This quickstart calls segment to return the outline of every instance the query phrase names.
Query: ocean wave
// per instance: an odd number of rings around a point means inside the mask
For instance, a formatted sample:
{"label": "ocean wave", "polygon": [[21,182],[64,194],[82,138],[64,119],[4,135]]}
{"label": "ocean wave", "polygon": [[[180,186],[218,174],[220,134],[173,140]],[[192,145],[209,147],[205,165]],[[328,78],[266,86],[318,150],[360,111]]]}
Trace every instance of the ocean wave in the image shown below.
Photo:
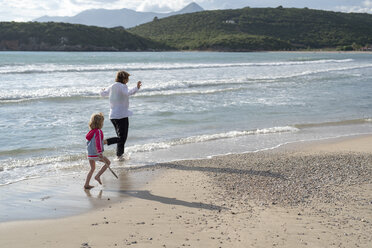
{"label": "ocean wave", "polygon": [[290,126],[286,126],[282,127],[276,127],[260,129],[243,131],[231,131],[223,133],[213,134],[208,134],[181,138],[163,142],[150,143],[141,145],[137,145],[127,148],[128,152],[132,153],[139,152],[146,152],[156,150],[169,148],[173,146],[205,142],[223,139],[241,137],[239,136],[254,135],[267,134],[289,132],[295,132],[299,130],[298,128]]}
{"label": "ocean wave", "polygon": [[71,100],[85,98],[99,97],[98,91],[99,93],[100,88],[95,87],[85,88],[80,88],[73,87],[69,88],[65,88],[61,89],[55,88],[50,88],[46,89],[46,88],[35,90],[15,90],[0,92],[0,104],[15,103],[19,103],[38,100],[55,101]]}
{"label": "ocean wave", "polygon": [[77,154],[73,155],[67,154],[62,154],[64,155],[56,156],[50,156],[34,157],[30,157],[26,159],[18,159],[10,158],[0,161],[0,167],[4,170],[10,170],[16,168],[24,168],[31,167],[44,166],[48,164],[53,164],[55,165],[73,161],[76,161],[81,160],[86,158],[85,154]]}
{"label": "ocean wave", "polygon": [[[22,96],[8,97],[0,98],[0,104],[14,104],[26,102],[39,101],[41,100],[46,101],[51,101],[55,102],[60,101],[67,101],[85,99],[91,99],[95,98],[99,99],[101,97],[96,93],[88,92],[83,95],[78,94],[76,95],[52,96],[43,95],[41,96]],[[245,87],[241,87],[237,88],[212,89],[201,90],[199,89],[189,90],[175,90],[145,91],[139,94],[132,97],[151,97],[162,96],[183,95],[187,95],[214,94],[218,93],[227,92],[237,91],[245,89]]]}
{"label": "ocean wave", "polygon": [[[161,83],[149,85],[141,90],[138,94],[134,95],[134,97],[164,96],[175,95],[206,94],[212,94],[221,92],[236,91],[243,89],[247,86],[251,86],[255,84],[276,83],[280,82],[280,80],[306,76],[315,74],[331,72],[352,70],[372,67],[372,64],[333,68],[327,68],[296,72],[290,72],[289,74],[279,75],[272,75],[258,76],[254,78],[244,77],[227,79],[191,81],[177,80]],[[15,103],[37,100],[47,100],[56,101],[66,99],[99,97],[98,93],[102,87],[86,87],[45,88],[34,90],[20,90],[0,91],[0,104]],[[223,88],[226,85],[229,85],[233,87]]]}
{"label": "ocean wave", "polygon": [[181,90],[183,91],[176,90],[156,91],[149,91],[141,93],[140,97],[146,97],[163,96],[182,95],[198,95],[213,94],[226,92],[239,91],[247,88],[243,87],[239,87],[237,88],[231,88],[202,90],[198,89],[190,90]]}
{"label": "ocean wave", "polygon": [[108,64],[100,65],[89,65],[57,64],[32,64],[28,65],[24,64],[22,65],[10,65],[0,66],[0,74],[27,74],[44,73],[48,73],[81,72],[90,72],[109,71],[122,70],[124,65],[112,65]]}
{"label": "ocean wave", "polygon": [[[244,88],[238,86],[247,84],[247,78],[234,78],[232,79],[208,80],[192,81],[176,80],[164,82],[153,83],[141,89],[141,91],[131,97],[167,96],[172,95],[212,94],[215,93],[240,90]],[[0,91],[0,104],[19,103],[38,100],[53,101],[62,101],[66,99],[72,100],[75,99],[100,97],[99,93],[102,87],[97,87],[84,86],[80,87],[72,87],[42,88],[35,90],[8,90]],[[224,88],[220,88],[229,84],[235,87]],[[258,80],[250,80],[249,84],[253,84]],[[272,81],[269,80],[264,80],[268,83]]]}
{"label": "ocean wave", "polygon": [[129,71],[144,70],[176,70],[189,69],[212,68],[246,67],[275,66],[307,65],[312,64],[342,63],[354,62],[354,59],[342,59],[338,60],[334,59],[323,59],[321,60],[299,61],[269,62],[239,63],[197,63],[190,64],[184,63],[174,63],[170,64],[148,63],[115,64],[99,64],[89,65],[57,64],[32,64],[28,65],[24,64],[8,65],[10,64],[0,65],[0,74],[31,74],[35,73],[78,72],[89,72],[112,71],[122,70],[124,68]]}
{"label": "ocean wave", "polygon": [[[0,156],[7,156],[20,155],[24,155],[38,153],[47,151],[51,151],[55,149],[53,148],[39,148],[37,149],[16,149],[12,150],[0,151]],[[0,169],[1,171],[1,167]]]}
{"label": "ocean wave", "polygon": [[[247,86],[275,83],[279,83],[283,80],[294,78],[307,76],[322,73],[354,70],[372,67],[372,64],[363,64],[365,65],[349,66],[345,66],[333,68],[323,67],[319,69],[315,69],[295,72],[290,71],[283,74],[275,75],[258,75],[255,77],[246,77],[223,79],[214,79],[194,81],[189,81],[181,79],[164,82],[158,82],[147,85],[137,94],[132,97],[164,96],[190,94],[210,94],[228,91],[233,91],[243,89],[242,85]],[[102,87],[81,86],[83,87],[43,88],[35,90],[0,90],[0,104],[13,103],[43,99],[46,100],[56,100],[65,98],[69,99],[79,97],[87,98],[88,97],[99,97],[98,93]],[[222,88],[227,85],[231,86],[225,89]]]}
{"label": "ocean wave", "polygon": [[[199,88],[212,87],[218,88],[211,91],[216,90],[217,93],[221,89],[216,87],[222,87],[229,85],[241,87],[242,85],[247,86],[252,86],[256,84],[260,85],[264,84],[279,83],[283,82],[283,80],[300,77],[316,74],[322,73],[353,70],[362,69],[372,67],[372,64],[363,64],[365,65],[351,66],[346,66],[333,68],[323,67],[322,68],[295,72],[289,71],[284,74],[274,75],[259,75],[235,78],[229,78],[201,80],[197,81],[194,80],[190,81],[181,79],[155,84],[148,85],[142,89],[139,94],[135,95],[136,97],[152,95],[153,93],[161,95],[170,95],[170,91],[176,94],[182,94],[183,92],[176,90],[189,90],[193,88],[200,90]],[[232,86],[228,88],[232,90]]]}
{"label": "ocean wave", "polygon": [[[276,127],[252,130],[244,131],[232,131],[223,133],[199,135],[175,139],[172,140],[154,143],[149,143],[127,147],[126,150],[130,153],[154,151],[154,150],[165,149],[169,148],[173,146],[205,142],[229,138],[232,138],[249,135],[255,135],[275,133],[292,132],[298,131],[297,127],[287,126],[282,127]],[[7,171],[17,168],[22,168],[52,165],[51,169],[66,169],[74,167],[77,163],[71,163],[74,162],[85,160],[87,154],[83,153],[84,154],[63,154],[59,156],[51,156],[35,157],[24,159],[14,159],[10,158],[5,160],[0,161],[0,169]]]}
{"label": "ocean wave", "polygon": [[272,134],[279,133],[298,132],[299,130],[314,127],[332,126],[343,125],[355,125],[367,123],[372,122],[372,118],[365,118],[361,119],[349,120],[344,120],[336,122],[312,123],[302,124],[298,124],[287,126],[282,126],[267,128],[251,130],[235,131],[231,131],[222,133],[212,134],[207,134],[195,136],[186,137],[167,141],[161,142],[150,143],[128,147],[128,152],[132,153],[141,152],[145,152],[152,151],[160,149],[167,149],[173,146],[183,145],[188,144],[206,142],[216,140],[241,137],[241,136],[254,135]]}

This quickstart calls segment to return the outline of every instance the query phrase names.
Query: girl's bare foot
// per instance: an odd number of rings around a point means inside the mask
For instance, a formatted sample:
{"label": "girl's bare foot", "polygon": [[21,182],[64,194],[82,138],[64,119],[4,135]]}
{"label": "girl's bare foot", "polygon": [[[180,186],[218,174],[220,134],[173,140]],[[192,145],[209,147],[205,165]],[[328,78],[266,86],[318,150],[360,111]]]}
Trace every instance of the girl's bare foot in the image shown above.
{"label": "girl's bare foot", "polygon": [[88,189],[89,190],[93,188],[94,188],[94,186],[88,185],[89,186],[84,186],[84,189]]}
{"label": "girl's bare foot", "polygon": [[95,180],[97,180],[100,185],[102,185],[102,183],[100,179],[101,178],[97,176],[96,175]]}

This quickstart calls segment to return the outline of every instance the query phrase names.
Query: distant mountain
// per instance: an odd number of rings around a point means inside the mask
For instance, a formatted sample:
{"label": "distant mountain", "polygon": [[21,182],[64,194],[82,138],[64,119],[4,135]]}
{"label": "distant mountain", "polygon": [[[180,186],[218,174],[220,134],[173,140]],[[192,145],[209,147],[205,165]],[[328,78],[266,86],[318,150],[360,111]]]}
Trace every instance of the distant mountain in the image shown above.
{"label": "distant mountain", "polygon": [[171,13],[172,14],[167,16],[182,14],[192,13],[204,11],[204,9],[200,6],[194,2],[191,3],[187,5],[187,6],[180,10],[175,12],[171,12]]}
{"label": "distant mountain", "polygon": [[198,12],[204,10],[199,5],[193,2],[188,5],[179,11],[166,13],[144,12],[139,12],[125,8],[117,10],[101,9],[92,9],[84,11],[74,16],[70,17],[45,16],[38,18],[32,21],[41,22],[63,22],[67,23],[89,25],[101,27],[108,27],[108,28],[121,26],[125,28],[128,28],[152,21],[156,17],[159,19],[175,15]]}
{"label": "distant mountain", "polygon": [[132,33],[181,50],[206,50],[241,51],[287,50],[306,49],[353,49],[372,44],[372,15],[359,13],[344,13],[309,9],[285,8],[280,7],[274,8],[247,8],[238,9],[206,11],[182,15],[177,15],[143,24],[126,30]]}

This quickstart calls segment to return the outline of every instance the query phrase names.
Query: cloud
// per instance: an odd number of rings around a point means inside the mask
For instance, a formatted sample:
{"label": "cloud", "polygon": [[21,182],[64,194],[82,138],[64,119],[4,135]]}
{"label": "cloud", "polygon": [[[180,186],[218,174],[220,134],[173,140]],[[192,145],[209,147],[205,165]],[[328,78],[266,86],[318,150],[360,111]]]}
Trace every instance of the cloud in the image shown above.
{"label": "cloud", "polygon": [[24,0],[9,0],[5,1],[0,1],[0,7],[1,11],[0,20],[7,21],[28,21],[32,19],[40,16],[47,12],[50,9],[57,9],[59,5],[52,1],[44,1]]}
{"label": "cloud", "polygon": [[117,9],[125,8],[134,9],[138,6],[139,2],[138,0],[47,0],[0,0],[0,21],[30,21],[34,19],[45,15],[54,16],[73,16],[84,10],[96,8]]}
{"label": "cloud", "polygon": [[336,10],[344,12],[364,13],[372,13],[372,0],[365,0],[359,5],[345,6],[338,6],[337,5]]}
{"label": "cloud", "polygon": [[192,0],[174,0],[170,1],[158,0],[145,0],[141,2],[141,4],[137,7],[136,11],[149,12],[167,12],[179,10],[181,9],[190,3],[194,1]]}
{"label": "cloud", "polygon": [[139,11],[154,12],[167,12],[180,10],[191,2],[195,2],[205,9],[211,9],[241,8],[246,6],[257,7],[273,7],[281,5],[285,7],[305,7],[338,11],[349,12],[361,12],[372,13],[372,0],[331,0],[327,1],[321,0],[314,0],[310,1],[306,0],[242,0],[140,0],[51,0],[0,0],[0,21],[29,21],[45,15],[54,16],[73,16],[84,10],[95,8],[116,9],[127,8]]}
{"label": "cloud", "polygon": [[72,2],[70,3],[77,4],[81,4],[85,5],[94,4],[102,4],[118,2],[118,0],[69,0]]}
{"label": "cloud", "polygon": [[372,0],[365,0],[363,3],[364,6],[371,9],[372,7]]}

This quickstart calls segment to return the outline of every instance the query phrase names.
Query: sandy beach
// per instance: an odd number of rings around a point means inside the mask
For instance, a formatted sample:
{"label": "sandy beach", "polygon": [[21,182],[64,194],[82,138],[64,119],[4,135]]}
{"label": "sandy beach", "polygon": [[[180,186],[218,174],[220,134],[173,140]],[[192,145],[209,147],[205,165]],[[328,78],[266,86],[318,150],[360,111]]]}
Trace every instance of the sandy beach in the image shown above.
{"label": "sandy beach", "polygon": [[[0,223],[0,247],[146,247],[372,247],[372,135],[367,135],[305,143],[295,143],[270,151],[222,156],[199,160],[180,161],[139,169],[125,169],[119,172],[119,181],[107,172],[103,178],[104,186],[97,186],[88,193],[82,189],[84,175],[56,180],[30,182],[33,186],[20,183],[11,193],[20,192],[22,186],[33,187],[33,192],[49,189],[45,197],[35,196],[39,201],[26,198],[22,200],[29,203],[21,214],[27,214],[29,220],[23,217],[18,220],[4,221]],[[59,212],[58,206],[62,206],[57,198],[64,202],[65,212]],[[10,206],[6,211],[18,211]],[[74,211],[69,209],[76,209],[81,204],[81,209]],[[6,198],[14,200],[17,196]]]}

